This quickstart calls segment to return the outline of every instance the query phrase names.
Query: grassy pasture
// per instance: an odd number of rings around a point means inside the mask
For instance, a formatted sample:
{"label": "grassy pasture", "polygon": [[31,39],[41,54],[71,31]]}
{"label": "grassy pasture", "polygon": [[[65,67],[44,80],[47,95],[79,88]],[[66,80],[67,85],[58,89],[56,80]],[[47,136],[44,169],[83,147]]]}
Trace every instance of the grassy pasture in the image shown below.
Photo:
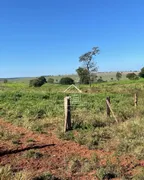
{"label": "grassy pasture", "polygon": [[[19,126],[23,126],[37,133],[47,133],[50,129],[54,130],[58,137],[67,140],[72,140],[82,145],[86,145],[89,149],[98,149],[110,152],[114,152],[115,156],[118,157],[125,155],[132,156],[139,160],[144,160],[144,130],[143,132],[144,124],[144,103],[143,99],[144,95],[144,80],[142,79],[133,81],[125,80],[101,83],[99,84],[93,84],[91,88],[86,85],[80,85],[79,88],[84,92],[81,94],[75,93],[73,94],[68,92],[64,94],[64,90],[69,86],[64,86],[56,84],[46,84],[39,88],[30,88],[27,83],[19,82],[8,82],[10,83],[0,85],[0,117],[5,119]],[[63,133],[64,117],[63,99],[67,95],[71,96],[71,100],[72,102],[75,94],[79,100],[71,106],[72,116],[73,130],[65,134]],[[120,123],[117,124],[112,116],[110,118],[106,116],[106,105],[105,100],[107,96],[111,96],[111,105],[114,112]],[[138,107],[134,107],[134,93],[138,93],[139,98]]]}
{"label": "grassy pasture", "polygon": [[[99,77],[97,78],[102,77],[103,80],[106,81],[117,81],[116,77],[116,73],[118,72],[98,72],[97,75]],[[74,79],[75,83],[76,82],[80,79],[79,78],[77,74],[73,74],[69,75],[70,74],[66,75],[59,75],[49,76],[45,76],[48,81],[49,78],[53,78],[55,83],[58,83],[59,82],[61,78],[65,77],[69,77],[73,79]],[[11,82],[26,83],[28,84],[31,79],[36,78],[34,77],[22,77],[20,78],[8,78],[8,81]],[[129,72],[130,74],[130,71],[125,71],[127,72],[122,72],[122,76],[121,80],[127,80],[126,76]],[[137,74],[140,72],[134,72]],[[0,83],[2,80],[4,79],[0,79]],[[112,79],[113,77],[113,80]]]}

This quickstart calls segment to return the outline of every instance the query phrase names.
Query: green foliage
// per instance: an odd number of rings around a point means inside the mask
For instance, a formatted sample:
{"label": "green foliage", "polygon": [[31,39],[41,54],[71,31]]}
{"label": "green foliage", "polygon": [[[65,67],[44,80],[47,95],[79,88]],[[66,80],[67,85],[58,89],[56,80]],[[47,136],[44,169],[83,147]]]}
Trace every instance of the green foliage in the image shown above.
{"label": "green foliage", "polygon": [[80,79],[80,84],[89,84],[90,79],[89,78],[90,76],[88,70],[84,68],[79,67],[76,71]]}
{"label": "green foliage", "polygon": [[144,78],[144,67],[143,67],[140,72],[139,75],[140,77]]}
{"label": "green foliage", "polygon": [[10,166],[3,166],[5,167],[0,167],[0,179],[3,180],[26,180],[27,179],[28,180],[29,179],[28,175],[24,172],[18,172],[14,173],[11,168]]}
{"label": "green foliage", "polygon": [[98,47],[94,47],[93,46],[92,51],[90,51],[80,56],[79,59],[80,62],[84,62],[85,67],[88,71],[90,73],[92,71],[96,71],[97,68],[96,67],[93,61],[92,62],[93,56],[97,56],[95,55],[99,54],[100,51]]}
{"label": "green foliage", "polygon": [[[143,108],[144,104],[143,100],[144,94],[144,87],[143,85],[144,81],[142,78],[136,81],[132,80],[109,82],[93,84],[92,88],[86,85],[80,85],[80,89],[85,93],[80,94],[78,103],[72,107],[72,120],[73,130],[63,134],[64,116],[63,100],[66,94],[62,93],[68,86],[64,86],[53,84],[46,84],[40,88],[30,88],[22,83],[20,84],[12,83],[2,84],[2,88],[0,91],[0,117],[4,118],[18,125],[23,126],[39,133],[44,132],[48,132],[48,128],[55,129],[61,129],[58,134],[60,138],[77,142],[77,143],[85,145],[90,149],[98,149],[105,151],[115,152],[117,156],[122,155],[131,155],[143,161],[144,157],[144,135],[143,131],[144,125],[144,110]],[[116,177],[121,177],[123,170],[120,170],[118,166],[113,167],[113,164],[108,164],[101,167],[96,166],[100,177],[108,177],[108,174],[113,172]],[[81,159],[75,159],[69,163],[69,170],[73,172],[77,170],[75,167],[79,168],[78,172],[83,172],[83,169],[87,170],[91,168],[91,161],[90,165],[86,160],[81,162]],[[119,124],[115,123],[113,116],[109,117],[106,116],[106,105],[105,101],[107,96],[111,96],[111,106],[115,114],[119,121]],[[3,131],[1,126],[0,131],[0,139],[5,140],[14,138],[13,142],[18,143],[18,138],[8,133]],[[137,110],[134,106],[133,96],[136,91],[139,98]],[[29,156],[35,158],[35,153]],[[138,175],[136,177],[142,178],[142,176]]]}
{"label": "green foliage", "polygon": [[73,174],[81,172],[80,173],[84,172],[82,173],[90,172],[92,170],[96,169],[96,166],[98,159],[96,159],[96,155],[94,158],[90,159],[90,160],[86,158],[81,158],[83,157],[73,154],[67,158],[66,161],[67,167],[66,167],[68,172],[72,173]]}
{"label": "green foliage", "polygon": [[46,78],[43,76],[42,76],[38,78],[41,82],[46,83],[47,83]]}
{"label": "green foliage", "polygon": [[38,159],[43,157],[43,154],[39,152],[37,152],[33,150],[30,150],[28,151],[23,155],[27,158],[31,158]]}
{"label": "green foliage", "polygon": [[3,81],[4,83],[8,83],[8,79],[4,79]]}
{"label": "green foliage", "polygon": [[12,133],[7,130],[6,130],[2,127],[0,127],[0,139],[5,140],[3,141],[12,140],[14,142],[18,142],[20,137],[22,136],[20,134],[16,134]]}
{"label": "green foliage", "polygon": [[[80,62],[84,62],[83,63],[84,68],[79,67],[77,70],[76,70],[80,78],[80,82],[84,84],[91,84],[91,79],[92,81],[91,75],[92,77],[92,72],[96,72],[97,71],[97,67],[93,60],[93,56],[97,56],[95,55],[99,54],[100,51],[98,47],[93,47],[92,50],[80,56],[79,59]],[[86,77],[86,81],[85,79]]]}
{"label": "green foliage", "polygon": [[74,80],[73,79],[68,77],[64,77],[63,79],[62,77],[59,83],[63,85],[69,85],[74,84]]}
{"label": "green foliage", "polygon": [[64,140],[74,140],[74,135],[72,131],[66,132],[66,133],[59,131],[57,133],[58,137]]}
{"label": "green foliage", "polygon": [[129,79],[132,80],[137,80],[138,78],[138,76],[134,73],[129,73],[125,76]]}
{"label": "green foliage", "polygon": [[50,173],[43,173],[43,174],[32,179],[33,180],[60,180],[60,179],[54,176]]}
{"label": "green foliage", "polygon": [[98,83],[106,82],[102,79],[101,75],[97,80]]}
{"label": "green foliage", "polygon": [[119,81],[122,77],[122,73],[118,72],[116,74],[116,79]]}
{"label": "green foliage", "polygon": [[137,167],[136,169],[136,173],[137,174],[133,175],[132,180],[143,180],[144,178],[144,167]]}
{"label": "green foliage", "polygon": [[47,82],[45,77],[43,76],[39,77],[40,78],[30,80],[29,85],[31,87],[40,87]]}

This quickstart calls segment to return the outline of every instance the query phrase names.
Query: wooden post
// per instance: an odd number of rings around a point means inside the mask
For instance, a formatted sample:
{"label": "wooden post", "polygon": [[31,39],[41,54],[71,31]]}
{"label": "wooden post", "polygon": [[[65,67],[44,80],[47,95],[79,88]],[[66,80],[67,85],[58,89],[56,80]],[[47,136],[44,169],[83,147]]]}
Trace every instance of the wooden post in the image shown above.
{"label": "wooden post", "polygon": [[134,98],[134,103],[135,107],[137,107],[138,101],[138,97],[137,93],[135,93]]}
{"label": "wooden post", "polygon": [[67,130],[71,130],[71,114],[70,101],[70,97],[66,96],[64,99],[64,103],[65,117],[64,132],[69,131]]}
{"label": "wooden post", "polygon": [[110,104],[110,97],[107,97],[106,100],[107,113],[107,116],[110,117],[110,108],[108,104]]}
{"label": "wooden post", "polygon": [[112,115],[117,123],[118,123],[118,120],[115,115],[111,107],[110,102],[110,97],[108,97],[106,98],[107,110],[107,116],[111,117],[110,116],[110,111],[112,114]]}

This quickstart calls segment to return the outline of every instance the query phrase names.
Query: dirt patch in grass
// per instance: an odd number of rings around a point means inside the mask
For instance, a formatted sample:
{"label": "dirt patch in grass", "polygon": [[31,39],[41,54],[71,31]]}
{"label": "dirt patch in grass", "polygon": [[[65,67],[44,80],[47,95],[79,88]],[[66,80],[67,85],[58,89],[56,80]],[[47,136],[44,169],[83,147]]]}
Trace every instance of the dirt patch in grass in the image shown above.
{"label": "dirt patch in grass", "polygon": [[[48,172],[61,179],[83,179],[81,180],[90,179],[98,179],[96,175],[98,170],[101,174],[101,166],[106,167],[106,161],[107,157],[113,154],[109,152],[105,152],[101,150],[90,150],[85,146],[83,146],[71,141],[64,141],[57,138],[55,134],[51,131],[46,134],[41,134],[35,133],[24,128],[15,126],[10,123],[0,120],[0,127],[3,127],[3,132],[8,132],[13,134],[14,139],[10,138],[6,140],[0,140],[0,166],[4,166],[9,165],[11,166],[13,171],[16,172],[23,170],[33,173],[33,177],[39,176],[43,173]],[[122,161],[125,162],[123,166],[131,173],[134,166],[131,166],[133,159],[125,161],[125,159]],[[144,164],[137,161],[137,166],[138,164],[142,166]],[[15,135],[20,135],[15,140]],[[95,153],[95,157],[93,156]]]}

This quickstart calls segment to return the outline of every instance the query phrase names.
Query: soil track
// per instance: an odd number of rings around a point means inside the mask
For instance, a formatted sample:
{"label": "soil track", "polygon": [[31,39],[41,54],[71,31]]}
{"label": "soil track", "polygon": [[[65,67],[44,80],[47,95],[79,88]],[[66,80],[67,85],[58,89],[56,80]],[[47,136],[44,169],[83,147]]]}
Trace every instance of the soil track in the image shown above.
{"label": "soil track", "polygon": [[[68,141],[64,141],[57,138],[53,133],[45,134],[38,134],[28,130],[22,127],[18,127],[13,125],[10,123],[3,121],[5,120],[0,120],[0,126],[5,130],[14,134],[19,134],[20,136],[16,144],[11,143],[11,141],[6,141],[0,140],[0,165],[5,165],[10,164],[13,168],[16,171],[23,170],[27,170],[32,172],[36,175],[38,175],[42,173],[43,172],[50,172],[54,175],[61,178],[61,177],[65,178],[76,179],[93,179],[93,178],[92,174],[95,172],[87,173],[80,173],[72,174],[67,168],[67,164],[66,162],[67,158],[78,155],[79,156],[87,158],[90,158],[93,153],[95,152],[99,155],[106,155],[108,154],[101,151],[88,150],[85,146],[81,146],[78,144],[74,142]],[[27,158],[23,155],[30,150],[37,150],[44,155],[42,158],[35,159],[33,158]]]}
{"label": "soil track", "polygon": [[[0,138],[0,166],[11,165],[12,169],[16,172],[21,170],[25,170],[31,172],[33,176],[37,176],[45,172],[50,172],[55,176],[62,179],[79,180],[91,180],[96,179],[93,174],[96,174],[96,170],[89,172],[78,172],[80,171],[72,172],[69,168],[67,159],[68,160],[73,157],[78,156],[85,158],[90,159],[94,152],[101,160],[101,165],[105,160],[111,153],[106,152],[98,150],[89,150],[86,146],[82,146],[74,142],[61,140],[57,138],[53,132],[48,132],[48,134],[41,134],[35,133],[26,129],[22,127],[18,127],[1,119],[0,120],[0,126],[4,131],[8,132],[13,135],[18,135],[18,139],[15,140],[11,139],[5,140]],[[121,159],[122,166],[126,167],[129,172],[137,166],[144,166],[144,162],[139,162],[133,163],[133,159],[127,158],[127,157]],[[31,150],[39,152],[38,156],[43,155],[39,158],[34,158],[25,156]]]}

